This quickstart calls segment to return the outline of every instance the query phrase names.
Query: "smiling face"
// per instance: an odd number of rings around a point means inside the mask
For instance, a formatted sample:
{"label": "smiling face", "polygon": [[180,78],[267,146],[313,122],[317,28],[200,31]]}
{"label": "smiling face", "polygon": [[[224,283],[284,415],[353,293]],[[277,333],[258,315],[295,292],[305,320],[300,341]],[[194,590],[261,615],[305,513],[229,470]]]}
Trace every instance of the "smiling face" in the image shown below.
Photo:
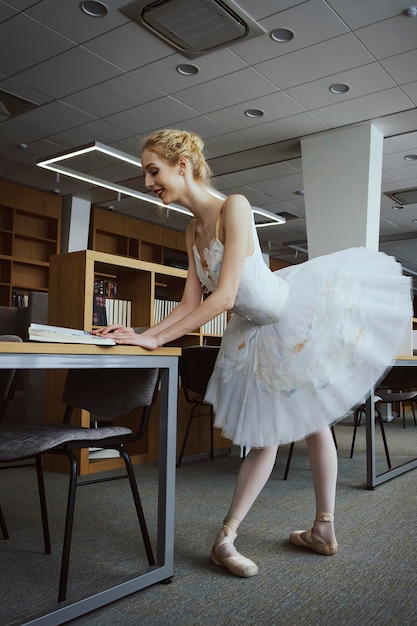
{"label": "smiling face", "polygon": [[183,179],[180,164],[172,165],[166,160],[161,157],[155,152],[145,149],[142,154],[142,168],[145,174],[145,186],[157,195],[164,204],[168,204],[179,201],[179,193]]}

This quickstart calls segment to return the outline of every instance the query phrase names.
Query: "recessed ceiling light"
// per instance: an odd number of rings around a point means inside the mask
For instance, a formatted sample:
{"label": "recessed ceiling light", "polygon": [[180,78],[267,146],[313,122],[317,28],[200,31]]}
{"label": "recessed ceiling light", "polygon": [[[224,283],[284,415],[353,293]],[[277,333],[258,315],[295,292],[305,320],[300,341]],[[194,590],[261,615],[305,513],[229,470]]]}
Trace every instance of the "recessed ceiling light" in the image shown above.
{"label": "recessed ceiling light", "polygon": [[263,111],[259,109],[249,109],[245,111],[245,115],[250,118],[261,118],[263,115],[264,117],[264,111]]}
{"label": "recessed ceiling light", "polygon": [[103,17],[108,14],[108,10],[107,6],[103,3],[96,0],[86,0],[80,3],[80,7],[83,12],[90,16],[97,17]]}
{"label": "recessed ceiling light", "polygon": [[329,89],[331,93],[338,94],[343,94],[349,91],[350,90],[350,86],[346,84],[342,83],[336,83],[331,85],[330,85]]}
{"label": "recessed ceiling light", "polygon": [[187,76],[193,76],[199,73],[199,69],[197,66],[190,64],[181,64],[176,67],[177,72],[181,74]]}
{"label": "recessed ceiling light", "polygon": [[392,209],[395,210],[400,210],[404,208],[404,206],[399,205],[396,205],[392,206]]}
{"label": "recessed ceiling light", "polygon": [[275,28],[277,29],[273,29],[270,33],[270,36],[273,41],[281,43],[285,43],[290,41],[295,38],[295,34],[292,30],[285,28]]}
{"label": "recessed ceiling light", "polygon": [[409,154],[404,157],[404,159],[407,161],[413,161],[417,160],[417,154]]}

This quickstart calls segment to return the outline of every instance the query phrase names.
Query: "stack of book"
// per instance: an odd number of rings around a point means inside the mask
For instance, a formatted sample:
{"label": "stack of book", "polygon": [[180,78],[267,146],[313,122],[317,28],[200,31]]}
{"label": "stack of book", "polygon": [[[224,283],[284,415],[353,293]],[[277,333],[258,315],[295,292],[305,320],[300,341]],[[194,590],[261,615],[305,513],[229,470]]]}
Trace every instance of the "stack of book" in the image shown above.
{"label": "stack of book", "polygon": [[168,315],[179,303],[176,301],[165,299],[155,298],[154,303],[154,326],[158,323]]}
{"label": "stack of book", "polygon": [[226,327],[227,319],[227,314],[228,313],[224,312],[203,325],[202,332],[206,335],[215,335],[222,336]]}
{"label": "stack of book", "polygon": [[123,300],[116,298],[117,292],[117,282],[102,280],[96,280],[94,284],[93,307],[93,318],[92,322],[93,326],[104,326],[112,324],[120,324],[126,326],[131,326],[131,311],[132,305],[131,301]]}

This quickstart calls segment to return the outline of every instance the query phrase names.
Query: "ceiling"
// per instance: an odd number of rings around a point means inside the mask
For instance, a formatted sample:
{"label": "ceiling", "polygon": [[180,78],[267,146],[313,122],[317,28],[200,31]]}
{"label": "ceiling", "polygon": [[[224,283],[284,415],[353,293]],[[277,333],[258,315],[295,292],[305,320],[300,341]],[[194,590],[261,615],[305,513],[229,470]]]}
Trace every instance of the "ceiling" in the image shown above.
{"label": "ceiling", "polygon": [[[0,138],[0,178],[66,196],[74,195],[104,207],[184,231],[190,218],[170,211],[165,217],[150,204],[62,176],[40,169],[35,163],[43,158],[96,141],[138,157],[140,138],[158,128],[174,127],[196,132],[205,140],[206,153],[214,175],[213,186],[225,194],[238,191],[245,194],[253,205],[288,218],[285,224],[258,229],[264,251],[276,258],[294,264],[306,259],[307,255],[287,246],[291,242],[305,247],[306,227],[303,190],[300,137],[372,121],[384,136],[384,147],[381,201],[380,248],[398,259],[411,272],[417,272],[417,202],[396,210],[388,192],[417,187],[417,162],[403,157],[417,153],[417,17],[406,16],[407,3],[401,0],[237,0],[237,4],[266,32],[191,60],[121,12],[130,0],[103,0],[109,10],[106,16],[93,17],[84,13],[76,0],[0,0],[0,92]],[[145,191],[142,177],[136,169],[98,159],[88,165],[95,175]],[[296,36],[286,43],[274,41],[269,34],[275,28],[289,28]],[[200,71],[194,76],[181,75],[175,68],[183,63],[196,65]],[[349,92],[336,94],[328,89],[334,83],[349,84]],[[245,116],[246,109],[261,109],[265,114],[261,118]]]}

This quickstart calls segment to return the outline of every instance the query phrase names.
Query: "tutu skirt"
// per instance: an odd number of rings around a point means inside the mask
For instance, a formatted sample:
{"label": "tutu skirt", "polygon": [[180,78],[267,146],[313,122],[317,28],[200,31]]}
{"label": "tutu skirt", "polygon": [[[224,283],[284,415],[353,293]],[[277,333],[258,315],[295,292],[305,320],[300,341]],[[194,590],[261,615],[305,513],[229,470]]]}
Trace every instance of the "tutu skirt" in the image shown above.
{"label": "tutu skirt", "polygon": [[410,280],[402,274],[401,266],[390,256],[364,248],[354,248],[317,258],[274,272],[289,285],[288,298],[280,320],[271,324],[256,324],[234,313],[226,329],[215,368],[206,393],[206,400],[213,404],[216,416],[215,426],[221,428],[224,436],[240,446],[260,447],[297,441],[336,422],[367,397],[372,386],[378,383],[392,364],[412,317]]}

